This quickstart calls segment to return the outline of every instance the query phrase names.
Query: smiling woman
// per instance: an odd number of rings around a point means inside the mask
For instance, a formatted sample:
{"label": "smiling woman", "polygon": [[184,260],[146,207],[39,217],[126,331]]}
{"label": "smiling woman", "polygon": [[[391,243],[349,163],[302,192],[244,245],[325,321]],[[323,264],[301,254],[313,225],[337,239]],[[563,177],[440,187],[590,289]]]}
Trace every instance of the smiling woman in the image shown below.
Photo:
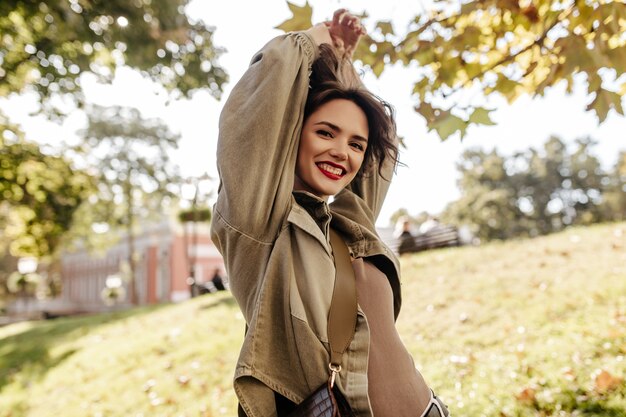
{"label": "smiling woman", "polygon": [[[319,56],[313,63],[307,99],[304,111],[305,122],[309,120],[313,113],[321,107],[334,100],[345,100],[350,102],[364,114],[368,135],[356,135],[355,138],[365,139],[365,152],[363,164],[363,168],[357,173],[357,177],[369,173],[374,166],[383,167],[387,158],[397,162],[398,151],[397,146],[395,118],[393,108],[383,100],[364,88],[349,60],[337,58],[337,53],[327,44],[320,44],[319,49]],[[355,125],[357,119],[350,121],[346,120],[349,126]],[[335,118],[340,113],[334,112]]]}
{"label": "smiling woman", "polygon": [[[378,237],[375,225],[397,162],[397,140],[392,108],[362,86],[351,64],[352,53],[364,31],[358,18],[338,9],[332,20],[303,32],[290,33],[270,41],[253,57],[251,65],[233,90],[221,114],[217,157],[221,183],[212,223],[212,238],[224,257],[232,291],[246,319],[247,331],[235,372],[234,386],[240,403],[239,415],[249,417],[314,415],[301,413],[301,405],[328,387],[337,398],[345,398],[354,415],[384,417],[447,416],[447,410],[429,389],[396,331],[395,323],[400,307],[399,261]],[[338,352],[336,338],[352,332]],[[337,289],[345,285],[353,290],[343,293]],[[342,332],[330,324],[343,323]],[[333,314],[339,304],[343,315]],[[342,258],[347,268],[341,273]]]}
{"label": "smiling woman", "polygon": [[362,165],[367,147],[368,127],[365,113],[354,103],[345,99],[334,99],[322,105],[308,117],[302,130],[297,160],[294,190],[301,190],[308,191],[324,199],[339,192],[353,180]]}

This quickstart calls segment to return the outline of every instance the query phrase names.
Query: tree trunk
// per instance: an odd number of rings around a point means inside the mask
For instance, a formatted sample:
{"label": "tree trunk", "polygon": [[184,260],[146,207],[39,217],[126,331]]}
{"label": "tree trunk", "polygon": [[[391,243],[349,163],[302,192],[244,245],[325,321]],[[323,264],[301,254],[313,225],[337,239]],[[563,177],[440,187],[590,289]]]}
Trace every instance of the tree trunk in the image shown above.
{"label": "tree trunk", "polygon": [[129,293],[130,291],[130,300],[133,305],[139,305],[139,296],[136,275],[136,270],[134,228],[134,205],[132,193],[132,185],[130,182],[130,177],[131,173],[129,171],[128,181],[125,188],[127,207],[127,228],[128,250],[128,259],[130,274]]}

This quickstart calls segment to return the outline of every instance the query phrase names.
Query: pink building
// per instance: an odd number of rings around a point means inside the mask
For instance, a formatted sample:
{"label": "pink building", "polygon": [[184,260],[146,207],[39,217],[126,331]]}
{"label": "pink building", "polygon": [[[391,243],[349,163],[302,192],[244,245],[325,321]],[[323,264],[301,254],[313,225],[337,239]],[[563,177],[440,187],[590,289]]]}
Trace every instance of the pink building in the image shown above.
{"label": "pink building", "polygon": [[[135,238],[136,255],[136,278],[137,297],[141,305],[172,301],[176,302],[190,298],[190,288],[187,282],[192,270],[197,283],[202,283],[210,280],[217,269],[225,277],[223,259],[209,238],[209,227],[205,224],[197,224],[195,240],[189,232],[187,240],[182,225],[166,222],[146,229]],[[64,254],[61,259],[62,296],[57,302],[63,305],[63,310],[84,311],[96,311],[108,308],[101,296],[108,277],[112,275],[122,275],[121,267],[128,259],[128,242],[123,236],[118,243],[99,256],[85,251],[78,251]],[[125,282],[126,299],[117,305],[130,305],[131,291],[129,283]]]}

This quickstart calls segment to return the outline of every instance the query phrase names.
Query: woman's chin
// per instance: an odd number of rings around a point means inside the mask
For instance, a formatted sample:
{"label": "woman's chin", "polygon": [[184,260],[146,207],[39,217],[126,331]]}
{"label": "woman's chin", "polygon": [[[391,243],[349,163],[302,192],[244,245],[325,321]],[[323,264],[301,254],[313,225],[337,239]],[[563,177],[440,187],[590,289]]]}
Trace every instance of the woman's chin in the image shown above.
{"label": "woman's chin", "polygon": [[327,200],[331,196],[338,194],[344,187],[338,184],[333,184],[331,185],[325,185],[319,186],[314,188],[314,194],[323,199]]}
{"label": "woman's chin", "polygon": [[307,182],[298,177],[297,178],[294,188],[296,190],[301,190],[309,192],[325,200],[328,200],[328,198],[337,194],[343,190],[347,184],[341,180],[330,180],[326,178],[315,178],[315,181]]}

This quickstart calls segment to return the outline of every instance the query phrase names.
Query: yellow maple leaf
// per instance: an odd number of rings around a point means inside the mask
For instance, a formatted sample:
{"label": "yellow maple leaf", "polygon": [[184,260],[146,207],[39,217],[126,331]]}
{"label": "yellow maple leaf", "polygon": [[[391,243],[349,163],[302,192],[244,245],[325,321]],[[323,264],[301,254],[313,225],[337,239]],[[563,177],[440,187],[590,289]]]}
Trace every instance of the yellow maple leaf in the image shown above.
{"label": "yellow maple leaf", "polygon": [[312,27],[312,9],[307,0],[304,6],[299,6],[288,1],[287,4],[293,16],[274,28],[287,32],[305,30]]}

